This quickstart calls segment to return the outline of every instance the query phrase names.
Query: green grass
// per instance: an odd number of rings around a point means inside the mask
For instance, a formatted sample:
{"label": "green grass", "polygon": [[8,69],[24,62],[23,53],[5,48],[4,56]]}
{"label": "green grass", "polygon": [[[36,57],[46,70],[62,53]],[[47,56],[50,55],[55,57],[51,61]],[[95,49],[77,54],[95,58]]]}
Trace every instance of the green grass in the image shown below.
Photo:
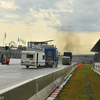
{"label": "green grass", "polygon": [[80,67],[76,70],[71,78],[66,84],[60,92],[56,99],[54,100],[99,100],[100,98],[100,92],[99,94],[100,88],[100,76],[92,70],[91,71],[92,65],[93,64],[82,64],[81,67]]}

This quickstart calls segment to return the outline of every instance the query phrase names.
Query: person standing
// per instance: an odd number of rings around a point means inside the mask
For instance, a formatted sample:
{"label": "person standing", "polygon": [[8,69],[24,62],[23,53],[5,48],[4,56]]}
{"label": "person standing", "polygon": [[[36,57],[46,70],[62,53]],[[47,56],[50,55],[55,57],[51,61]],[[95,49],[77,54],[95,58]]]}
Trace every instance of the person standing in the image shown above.
{"label": "person standing", "polygon": [[8,56],[7,59],[7,65],[9,65],[10,60]]}
{"label": "person standing", "polygon": [[3,54],[1,54],[1,64],[3,61]]}

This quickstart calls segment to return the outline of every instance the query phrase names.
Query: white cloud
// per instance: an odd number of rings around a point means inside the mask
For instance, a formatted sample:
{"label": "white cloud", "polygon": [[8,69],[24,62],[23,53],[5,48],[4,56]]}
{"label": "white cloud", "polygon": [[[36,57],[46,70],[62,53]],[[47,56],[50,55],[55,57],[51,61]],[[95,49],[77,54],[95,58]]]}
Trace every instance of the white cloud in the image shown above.
{"label": "white cloud", "polygon": [[0,7],[6,9],[14,9],[14,11],[17,7],[13,4],[15,3],[13,2],[2,1],[0,0],[0,1]]}
{"label": "white cloud", "polygon": [[14,18],[12,17],[16,18],[20,16],[18,15],[6,15],[3,17],[8,18]]}
{"label": "white cloud", "polygon": [[73,12],[72,6],[71,8],[68,4],[70,4],[74,3],[70,0],[69,2],[69,0],[65,1],[67,0],[64,0],[57,2],[55,6],[57,7],[59,13],[60,12]]}
{"label": "white cloud", "polygon": [[25,23],[23,24],[30,25],[34,25],[37,21],[41,21],[45,20],[49,23],[46,24],[47,28],[48,26],[51,27],[56,28],[64,26],[71,26],[73,27],[73,31],[78,32],[91,32],[100,31],[100,22],[99,15],[100,17],[99,11],[100,13],[100,6],[99,8],[100,2],[100,1],[96,0],[66,0],[68,1],[64,0],[10,0],[10,2],[7,1],[9,0],[0,0],[0,19],[5,20],[4,22],[7,23],[5,22],[12,24],[16,22]]}

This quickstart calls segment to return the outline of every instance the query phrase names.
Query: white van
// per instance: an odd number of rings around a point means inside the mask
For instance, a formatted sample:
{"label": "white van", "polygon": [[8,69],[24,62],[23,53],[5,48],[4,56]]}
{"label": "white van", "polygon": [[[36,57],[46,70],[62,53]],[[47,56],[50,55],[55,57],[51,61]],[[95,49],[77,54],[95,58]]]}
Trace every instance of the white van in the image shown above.
{"label": "white van", "polygon": [[45,66],[45,56],[44,52],[36,51],[22,51],[21,56],[21,65],[25,65],[28,69],[30,65],[31,66],[36,66],[38,68],[41,66]]}

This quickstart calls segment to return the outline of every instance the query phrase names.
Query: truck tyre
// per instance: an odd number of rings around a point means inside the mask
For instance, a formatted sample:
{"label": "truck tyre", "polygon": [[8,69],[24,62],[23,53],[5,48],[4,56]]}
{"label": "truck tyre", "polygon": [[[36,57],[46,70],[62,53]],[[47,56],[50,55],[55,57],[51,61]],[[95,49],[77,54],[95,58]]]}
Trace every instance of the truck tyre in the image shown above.
{"label": "truck tyre", "polygon": [[54,66],[57,68],[58,65]]}
{"label": "truck tyre", "polygon": [[40,65],[36,67],[38,68],[39,70]]}
{"label": "truck tyre", "polygon": [[36,67],[39,69],[39,66]]}
{"label": "truck tyre", "polygon": [[26,68],[29,68],[29,66],[26,66]]}
{"label": "truck tyre", "polygon": [[58,62],[57,62],[55,67],[59,66],[58,65]]}
{"label": "truck tyre", "polygon": [[53,65],[49,67],[54,67],[54,65]]}

